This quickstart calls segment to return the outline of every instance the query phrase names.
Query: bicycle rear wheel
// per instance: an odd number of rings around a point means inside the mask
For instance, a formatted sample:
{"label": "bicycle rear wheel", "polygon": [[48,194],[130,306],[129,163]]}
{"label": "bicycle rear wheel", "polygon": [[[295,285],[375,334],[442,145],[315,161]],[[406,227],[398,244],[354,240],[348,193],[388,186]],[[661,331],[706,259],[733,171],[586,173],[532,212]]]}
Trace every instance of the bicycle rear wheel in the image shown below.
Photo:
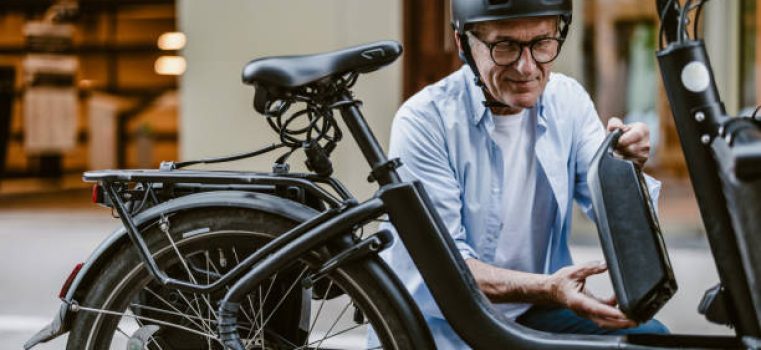
{"label": "bicycle rear wheel", "polygon": [[[371,326],[381,343],[370,348],[401,349],[421,348],[420,339],[428,339],[427,329],[419,327],[418,314],[408,297],[393,287],[393,279],[377,258],[370,258],[337,268],[312,288],[305,288],[301,280],[329,256],[328,249],[322,248],[300,259],[271,277],[266,282],[250,291],[239,311],[238,330],[248,349],[305,349],[309,348],[358,349],[369,348],[364,335]],[[79,310],[68,339],[67,349],[224,349],[216,335],[217,326],[216,309],[227,288],[211,294],[196,294],[163,288],[152,280],[131,244],[124,244],[113,257],[112,263],[102,269],[93,287],[79,303]],[[157,221],[142,228],[143,235],[160,267],[171,276],[204,284],[212,282],[271,239],[293,227],[296,223],[275,215],[247,209],[208,208],[200,210],[178,213],[168,217],[169,228],[165,233]]]}

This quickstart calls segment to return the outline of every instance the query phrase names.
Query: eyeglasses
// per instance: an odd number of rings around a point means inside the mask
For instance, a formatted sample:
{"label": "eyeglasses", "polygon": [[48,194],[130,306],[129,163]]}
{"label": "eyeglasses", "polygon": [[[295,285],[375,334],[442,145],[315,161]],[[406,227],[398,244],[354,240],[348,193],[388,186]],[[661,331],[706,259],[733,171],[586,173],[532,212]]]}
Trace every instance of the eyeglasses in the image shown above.
{"label": "eyeglasses", "polygon": [[551,37],[538,38],[527,42],[518,41],[507,39],[494,42],[485,42],[472,33],[468,31],[468,35],[487,46],[490,51],[491,57],[495,64],[502,66],[507,66],[511,65],[519,60],[522,54],[524,47],[528,47],[532,57],[536,63],[541,64],[548,63],[556,59],[559,54],[563,41],[561,38]]}

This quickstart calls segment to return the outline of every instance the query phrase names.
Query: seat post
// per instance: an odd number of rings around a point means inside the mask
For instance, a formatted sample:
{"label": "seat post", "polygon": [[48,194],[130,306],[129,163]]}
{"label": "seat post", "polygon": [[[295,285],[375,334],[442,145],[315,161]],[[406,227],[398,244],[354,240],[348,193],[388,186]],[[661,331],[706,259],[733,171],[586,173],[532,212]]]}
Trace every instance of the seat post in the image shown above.
{"label": "seat post", "polygon": [[392,183],[397,183],[401,181],[396,171],[393,167],[385,167],[388,163],[388,159],[384,151],[355,103],[350,103],[354,101],[350,93],[346,92],[337,103],[345,102],[345,105],[339,108],[342,118],[358,145],[371,168],[375,172],[374,176],[380,186]]}

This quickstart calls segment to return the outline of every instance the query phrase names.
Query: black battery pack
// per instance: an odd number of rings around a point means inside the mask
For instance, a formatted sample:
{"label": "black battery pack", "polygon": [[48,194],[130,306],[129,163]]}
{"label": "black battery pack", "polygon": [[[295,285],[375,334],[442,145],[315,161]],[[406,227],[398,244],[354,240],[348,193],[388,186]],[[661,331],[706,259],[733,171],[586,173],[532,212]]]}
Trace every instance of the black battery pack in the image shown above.
{"label": "black battery pack", "polygon": [[614,289],[620,309],[631,319],[640,322],[648,320],[673,296],[677,289],[677,285],[656,215],[643,174],[635,164],[616,155],[614,151],[622,132],[618,129],[608,135],[598,150],[591,162],[587,178],[591,195],[599,237]]}

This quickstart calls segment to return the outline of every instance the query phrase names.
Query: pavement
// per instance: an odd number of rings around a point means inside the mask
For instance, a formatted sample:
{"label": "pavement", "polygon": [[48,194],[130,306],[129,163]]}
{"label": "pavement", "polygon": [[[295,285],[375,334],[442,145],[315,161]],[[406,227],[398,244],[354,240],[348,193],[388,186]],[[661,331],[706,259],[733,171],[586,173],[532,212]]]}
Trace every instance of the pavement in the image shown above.
{"label": "pavement", "polygon": [[[28,338],[51,320],[60,305],[57,297],[60,287],[74,265],[85,260],[90,253],[119,223],[108,210],[90,203],[90,195],[85,186],[74,177],[54,183],[42,180],[22,181],[6,181],[0,184],[0,255],[7,263],[5,269],[0,270],[0,349],[19,349]],[[661,223],[679,286],[677,294],[656,317],[676,333],[689,334],[733,334],[730,329],[709,323],[695,311],[704,291],[718,281],[714,264],[709,252],[689,184],[675,180],[665,181],[660,203]],[[572,252],[576,262],[604,260],[596,239],[594,225],[577,212],[572,240]],[[608,275],[601,275],[589,279],[588,284],[593,291],[601,295],[612,294]],[[45,345],[35,349],[60,349],[65,347],[65,336]]]}

